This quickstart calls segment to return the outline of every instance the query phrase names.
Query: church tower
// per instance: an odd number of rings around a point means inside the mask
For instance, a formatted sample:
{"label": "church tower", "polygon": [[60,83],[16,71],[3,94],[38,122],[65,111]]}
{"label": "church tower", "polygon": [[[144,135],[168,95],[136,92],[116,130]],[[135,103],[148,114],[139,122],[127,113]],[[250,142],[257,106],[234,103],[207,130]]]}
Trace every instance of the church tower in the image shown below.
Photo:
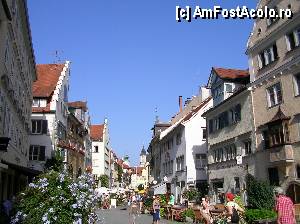
{"label": "church tower", "polygon": [[140,154],[140,167],[144,167],[146,163],[146,151],[144,147],[143,145],[143,147]]}

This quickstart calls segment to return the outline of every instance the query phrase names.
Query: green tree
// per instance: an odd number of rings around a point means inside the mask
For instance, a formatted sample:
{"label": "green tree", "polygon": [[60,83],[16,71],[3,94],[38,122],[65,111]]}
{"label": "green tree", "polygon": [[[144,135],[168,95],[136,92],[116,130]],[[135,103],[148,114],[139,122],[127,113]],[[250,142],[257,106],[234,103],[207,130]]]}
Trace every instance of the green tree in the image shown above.
{"label": "green tree", "polygon": [[248,200],[249,207],[253,208],[262,209],[272,209],[274,206],[275,201],[274,198],[273,190],[273,186],[270,186],[268,183],[261,181],[256,180],[252,175],[248,174],[246,177],[246,184],[247,188]]}
{"label": "green tree", "polygon": [[63,170],[63,155],[62,157],[61,152],[60,150],[56,150],[55,153],[54,157],[53,157],[49,159],[48,158],[45,164],[45,169],[46,171],[53,170],[59,172]]}
{"label": "green tree", "polygon": [[118,182],[121,183],[122,182],[122,178],[123,172],[122,167],[119,165],[117,165],[118,178]]}
{"label": "green tree", "polygon": [[101,187],[105,187],[108,188],[109,186],[109,177],[108,176],[104,174],[105,175],[101,175],[99,179],[100,179]]}

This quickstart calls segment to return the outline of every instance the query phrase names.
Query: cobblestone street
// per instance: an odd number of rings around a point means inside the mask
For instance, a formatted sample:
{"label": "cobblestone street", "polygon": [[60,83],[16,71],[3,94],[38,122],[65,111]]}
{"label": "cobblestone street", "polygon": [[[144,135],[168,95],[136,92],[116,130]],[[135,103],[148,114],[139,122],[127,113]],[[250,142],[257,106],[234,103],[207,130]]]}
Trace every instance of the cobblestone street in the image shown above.
{"label": "cobblestone street", "polygon": [[[100,219],[97,223],[100,224],[131,224],[130,221],[128,213],[128,210],[124,210],[120,207],[116,208],[115,208],[108,210],[99,210],[98,209],[97,214]],[[152,217],[151,215],[141,214],[136,219],[136,220],[135,224],[152,224]],[[179,222],[174,222],[165,220],[161,220],[160,224],[174,224]]]}

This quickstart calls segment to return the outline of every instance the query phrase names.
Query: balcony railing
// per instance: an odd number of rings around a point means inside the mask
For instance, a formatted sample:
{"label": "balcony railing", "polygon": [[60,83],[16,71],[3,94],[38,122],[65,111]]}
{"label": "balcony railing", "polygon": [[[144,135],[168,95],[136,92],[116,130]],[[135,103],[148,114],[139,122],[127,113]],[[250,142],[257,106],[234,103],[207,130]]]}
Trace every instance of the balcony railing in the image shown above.
{"label": "balcony railing", "polygon": [[270,149],[270,162],[294,162],[293,148],[292,147],[290,144],[286,144],[288,145],[283,145],[276,147]]}

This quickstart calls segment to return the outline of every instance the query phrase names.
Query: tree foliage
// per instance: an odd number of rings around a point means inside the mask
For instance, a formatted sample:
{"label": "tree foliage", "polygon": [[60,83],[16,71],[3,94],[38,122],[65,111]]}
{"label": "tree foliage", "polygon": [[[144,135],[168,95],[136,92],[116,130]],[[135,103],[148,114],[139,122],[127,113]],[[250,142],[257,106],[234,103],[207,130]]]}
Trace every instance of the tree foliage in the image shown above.
{"label": "tree foliage", "polygon": [[248,203],[249,207],[259,209],[271,209],[274,207],[275,199],[274,201],[273,187],[268,184],[268,183],[261,181],[256,180],[252,175],[248,174],[246,177],[246,181],[248,198]]}
{"label": "tree foliage", "polygon": [[109,177],[108,176],[104,174],[105,175],[101,175],[99,179],[100,179],[101,187],[105,187],[108,188],[109,186]]}

